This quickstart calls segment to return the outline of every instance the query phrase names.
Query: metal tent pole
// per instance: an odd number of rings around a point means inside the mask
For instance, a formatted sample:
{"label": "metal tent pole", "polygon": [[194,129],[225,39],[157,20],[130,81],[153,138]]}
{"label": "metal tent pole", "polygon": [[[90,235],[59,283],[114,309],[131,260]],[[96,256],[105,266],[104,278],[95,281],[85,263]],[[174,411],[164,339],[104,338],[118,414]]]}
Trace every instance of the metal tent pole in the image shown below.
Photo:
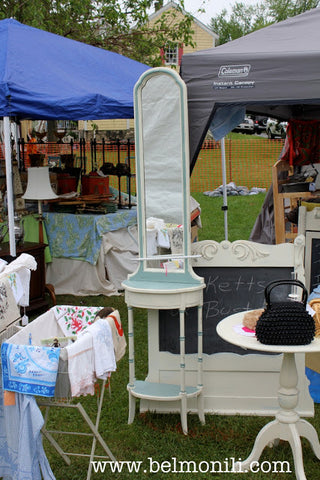
{"label": "metal tent pole", "polygon": [[9,234],[10,255],[16,258],[16,249],[14,229],[14,202],[13,191],[12,168],[11,152],[10,127],[10,117],[3,117],[4,134],[5,156],[6,175],[7,195],[8,226]]}
{"label": "metal tent pole", "polygon": [[225,240],[228,240],[228,220],[227,215],[228,211],[227,198],[226,175],[226,166],[225,145],[225,138],[224,136],[221,140],[221,158],[222,168],[223,190],[223,206],[221,207],[224,213],[224,222]]}

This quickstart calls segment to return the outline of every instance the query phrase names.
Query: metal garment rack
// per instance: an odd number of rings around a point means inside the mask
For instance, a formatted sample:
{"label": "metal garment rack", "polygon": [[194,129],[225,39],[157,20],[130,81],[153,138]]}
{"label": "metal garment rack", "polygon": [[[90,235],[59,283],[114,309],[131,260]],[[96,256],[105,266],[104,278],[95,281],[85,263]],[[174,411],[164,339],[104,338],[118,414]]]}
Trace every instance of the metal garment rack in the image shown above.
{"label": "metal garment rack", "polygon": [[[61,456],[67,465],[71,464],[70,456],[74,456],[85,457],[89,458],[89,462],[86,480],[90,480],[92,471],[92,461],[96,458],[108,459],[112,461],[117,461],[99,432],[99,426],[106,385],[108,380],[102,380],[99,384],[101,389],[97,391],[97,407],[95,420],[93,422],[79,400],[77,403],[70,403],[73,398],[68,396],[58,399],[48,399],[44,397],[37,397],[37,404],[41,407],[45,407],[44,423],[41,432],[48,441],[56,450]],[[50,409],[54,407],[60,407],[73,409],[78,412],[90,431],[82,432],[50,430],[47,427]],[[54,436],[55,434],[66,435],[84,436],[91,437],[92,441],[90,449],[90,453],[82,453],[66,452],[58,443]],[[0,347],[3,341],[10,341],[10,339],[21,332],[28,332],[33,322],[23,327],[17,324],[21,321],[20,316],[16,319],[16,312],[10,314],[11,318],[5,318],[5,322],[0,332]],[[106,454],[98,456],[95,453],[98,443]],[[59,375],[65,374],[67,372],[60,372]],[[1,359],[0,357],[0,371],[1,369]],[[17,315],[20,313],[17,309]],[[5,273],[0,277],[4,277]],[[35,318],[34,322],[38,321]]]}
{"label": "metal garment rack", "polygon": [[[101,391],[98,400],[98,405],[96,418],[94,424],[89,416],[80,402],[73,404],[68,402],[58,401],[49,401],[38,399],[37,400],[38,405],[45,407],[44,424],[41,431],[44,436],[60,455],[68,466],[71,464],[71,456],[85,457],[89,458],[89,463],[87,473],[87,480],[90,480],[92,471],[92,462],[95,458],[104,459],[108,459],[112,461],[117,461],[106,443],[101,436],[98,430],[99,426],[106,384],[106,380],[103,380]],[[49,418],[50,409],[54,407],[59,407],[75,409],[77,410],[90,429],[92,433],[86,432],[63,431],[57,430],[48,430],[47,425]],[[91,451],[90,454],[83,453],[67,452],[60,446],[54,437],[55,434],[82,436],[92,437]],[[96,455],[95,451],[98,442],[106,454],[107,455]]]}

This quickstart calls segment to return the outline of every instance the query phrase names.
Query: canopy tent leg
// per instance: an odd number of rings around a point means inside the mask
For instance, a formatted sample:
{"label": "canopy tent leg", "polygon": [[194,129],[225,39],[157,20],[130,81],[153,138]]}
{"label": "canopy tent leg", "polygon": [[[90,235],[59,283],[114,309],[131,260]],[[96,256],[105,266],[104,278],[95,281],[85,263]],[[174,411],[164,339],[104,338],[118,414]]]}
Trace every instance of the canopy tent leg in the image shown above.
{"label": "canopy tent leg", "polygon": [[12,162],[10,134],[10,117],[3,117],[4,138],[5,152],[6,179],[7,191],[7,200],[8,222],[9,237],[10,253],[11,256],[16,257],[16,249],[14,229],[14,206],[13,187]]}
{"label": "canopy tent leg", "polygon": [[225,145],[225,137],[222,137],[220,143],[221,141],[221,157],[222,169],[223,191],[223,204],[222,209],[224,213],[224,225],[225,239],[227,242],[228,238],[228,214],[227,216],[228,211],[227,196],[226,175],[226,166]]}
{"label": "canopy tent leg", "polygon": [[20,127],[18,123],[16,122],[14,122],[14,128],[12,133],[13,133],[15,149],[16,149],[16,157],[17,163],[19,170],[22,168],[20,154],[20,150],[18,144],[19,138],[21,137],[20,132]]}

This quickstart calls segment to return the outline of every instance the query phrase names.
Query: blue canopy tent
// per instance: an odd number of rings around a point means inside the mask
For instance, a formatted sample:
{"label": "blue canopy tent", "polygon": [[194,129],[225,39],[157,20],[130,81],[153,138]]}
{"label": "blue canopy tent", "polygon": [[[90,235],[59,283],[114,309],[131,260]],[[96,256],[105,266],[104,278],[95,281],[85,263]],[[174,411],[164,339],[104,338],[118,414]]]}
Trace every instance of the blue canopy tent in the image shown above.
{"label": "blue canopy tent", "polygon": [[4,120],[4,134],[8,204],[8,214],[10,249],[11,255],[15,256],[14,223],[10,134],[10,116],[19,119],[72,120],[133,118],[133,88],[142,73],[149,67],[121,55],[22,24],[12,19],[0,20],[0,115]]}

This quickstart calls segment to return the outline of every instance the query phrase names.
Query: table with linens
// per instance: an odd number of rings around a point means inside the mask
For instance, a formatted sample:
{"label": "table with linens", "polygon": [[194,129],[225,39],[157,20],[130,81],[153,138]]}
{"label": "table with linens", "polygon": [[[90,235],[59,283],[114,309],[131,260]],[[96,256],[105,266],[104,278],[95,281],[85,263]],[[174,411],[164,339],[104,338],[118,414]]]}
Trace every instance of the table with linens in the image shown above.
{"label": "table with linens", "polygon": [[52,262],[47,262],[46,281],[54,285],[56,294],[91,295],[112,295],[117,294],[122,281],[132,272],[136,269],[138,252],[136,219],[137,215],[136,209],[132,208],[102,215],[98,214],[76,214],[52,212],[44,213],[44,223]]}

